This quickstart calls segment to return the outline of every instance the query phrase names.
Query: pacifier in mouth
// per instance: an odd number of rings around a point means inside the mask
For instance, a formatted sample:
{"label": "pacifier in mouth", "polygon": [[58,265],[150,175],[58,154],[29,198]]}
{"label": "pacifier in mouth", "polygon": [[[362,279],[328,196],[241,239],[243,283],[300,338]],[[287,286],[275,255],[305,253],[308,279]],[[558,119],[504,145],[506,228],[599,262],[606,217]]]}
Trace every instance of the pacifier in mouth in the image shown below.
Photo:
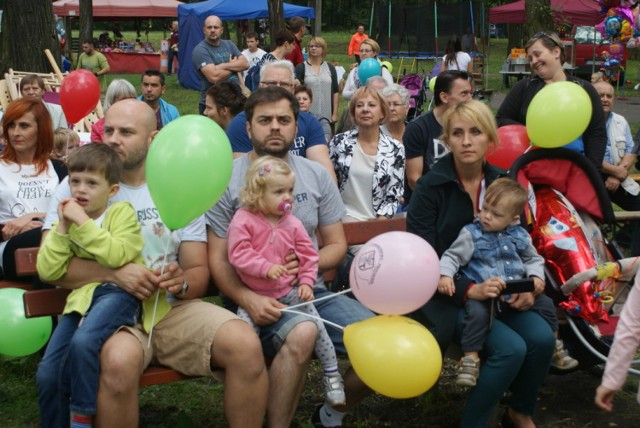
{"label": "pacifier in mouth", "polygon": [[282,201],[278,206],[278,210],[284,213],[287,213],[291,211],[293,206],[292,207],[292,203],[289,201]]}

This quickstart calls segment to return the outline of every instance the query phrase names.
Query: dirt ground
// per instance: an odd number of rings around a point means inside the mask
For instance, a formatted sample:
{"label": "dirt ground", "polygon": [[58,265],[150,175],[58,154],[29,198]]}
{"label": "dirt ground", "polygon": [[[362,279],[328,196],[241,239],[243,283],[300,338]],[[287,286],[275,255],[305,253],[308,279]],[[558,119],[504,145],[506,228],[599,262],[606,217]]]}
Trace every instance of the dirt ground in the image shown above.
{"label": "dirt ground", "polygon": [[[539,396],[539,403],[534,420],[539,428],[635,428],[640,426],[640,406],[636,400],[638,380],[632,375],[623,389],[617,393],[614,403],[614,412],[609,413],[597,408],[593,402],[596,387],[600,384],[600,373],[595,370],[590,371],[582,370],[568,374],[548,376]],[[395,400],[379,396],[369,397],[350,415],[345,418],[345,427],[406,427],[453,428],[458,426],[466,394],[465,390],[455,385],[455,360],[446,360],[441,380],[437,388],[418,398],[407,400]],[[497,410],[490,427],[501,427],[499,422],[503,411],[502,407]],[[308,401],[303,399],[300,407],[307,407]],[[310,379],[308,385],[315,381]],[[309,411],[314,411],[312,406]]]}

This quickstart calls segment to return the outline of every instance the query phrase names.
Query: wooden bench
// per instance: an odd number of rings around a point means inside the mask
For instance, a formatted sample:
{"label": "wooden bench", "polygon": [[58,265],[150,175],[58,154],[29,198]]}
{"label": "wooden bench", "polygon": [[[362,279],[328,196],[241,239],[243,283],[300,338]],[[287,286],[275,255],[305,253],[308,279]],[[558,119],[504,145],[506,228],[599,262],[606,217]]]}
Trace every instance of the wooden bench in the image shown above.
{"label": "wooden bench", "polygon": [[[17,249],[15,253],[16,268],[16,272],[19,277],[37,275],[36,266],[36,261],[38,250],[37,246],[32,248],[25,248]],[[0,288],[18,288],[26,290],[30,290],[34,287],[31,283],[9,280],[0,280]]]}
{"label": "wooden bench", "polygon": [[[25,308],[25,314],[27,318],[42,316],[52,316],[61,314],[70,290],[59,288],[42,290],[34,290],[24,293],[23,297]],[[404,217],[387,220],[361,222],[343,223],[348,245],[358,245],[366,243],[369,239],[386,232],[406,230],[406,221]],[[153,366],[146,369],[138,382],[141,387],[172,382],[191,378],[166,367]],[[330,281],[335,275],[335,269],[323,274],[326,281]],[[208,296],[215,295],[215,287],[209,287]]]}

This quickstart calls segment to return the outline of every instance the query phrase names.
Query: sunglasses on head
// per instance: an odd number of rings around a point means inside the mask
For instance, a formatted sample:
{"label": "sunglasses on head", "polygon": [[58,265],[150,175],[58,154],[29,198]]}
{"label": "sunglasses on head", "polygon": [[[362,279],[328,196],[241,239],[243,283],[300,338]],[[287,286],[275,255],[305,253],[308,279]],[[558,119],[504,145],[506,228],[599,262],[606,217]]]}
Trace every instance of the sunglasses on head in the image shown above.
{"label": "sunglasses on head", "polygon": [[544,38],[550,40],[555,45],[559,47],[562,47],[555,39],[548,34],[544,32],[539,32],[532,36],[533,37],[529,40],[533,41]]}

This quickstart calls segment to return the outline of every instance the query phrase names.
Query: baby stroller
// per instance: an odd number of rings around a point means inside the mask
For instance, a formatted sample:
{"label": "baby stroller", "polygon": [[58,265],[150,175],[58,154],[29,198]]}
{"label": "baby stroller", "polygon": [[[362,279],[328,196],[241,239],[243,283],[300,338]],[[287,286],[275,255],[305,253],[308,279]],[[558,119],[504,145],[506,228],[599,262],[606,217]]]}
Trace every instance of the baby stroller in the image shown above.
{"label": "baby stroller", "polygon": [[422,114],[426,98],[425,89],[427,85],[425,81],[425,76],[414,73],[404,74],[404,77],[400,80],[399,84],[406,88],[410,95],[409,105],[410,107],[407,116],[407,120],[410,121]]}
{"label": "baby stroller", "polygon": [[520,156],[511,167],[509,174],[529,189],[529,200],[524,221],[531,235],[534,246],[545,259],[546,291],[557,307],[560,326],[560,335],[571,355],[580,362],[579,368],[585,369],[600,364],[606,360],[620,312],[640,262],[638,258],[624,259],[617,244],[607,238],[615,229],[615,218],[609,197],[600,175],[587,158],[567,149],[537,149]]}

